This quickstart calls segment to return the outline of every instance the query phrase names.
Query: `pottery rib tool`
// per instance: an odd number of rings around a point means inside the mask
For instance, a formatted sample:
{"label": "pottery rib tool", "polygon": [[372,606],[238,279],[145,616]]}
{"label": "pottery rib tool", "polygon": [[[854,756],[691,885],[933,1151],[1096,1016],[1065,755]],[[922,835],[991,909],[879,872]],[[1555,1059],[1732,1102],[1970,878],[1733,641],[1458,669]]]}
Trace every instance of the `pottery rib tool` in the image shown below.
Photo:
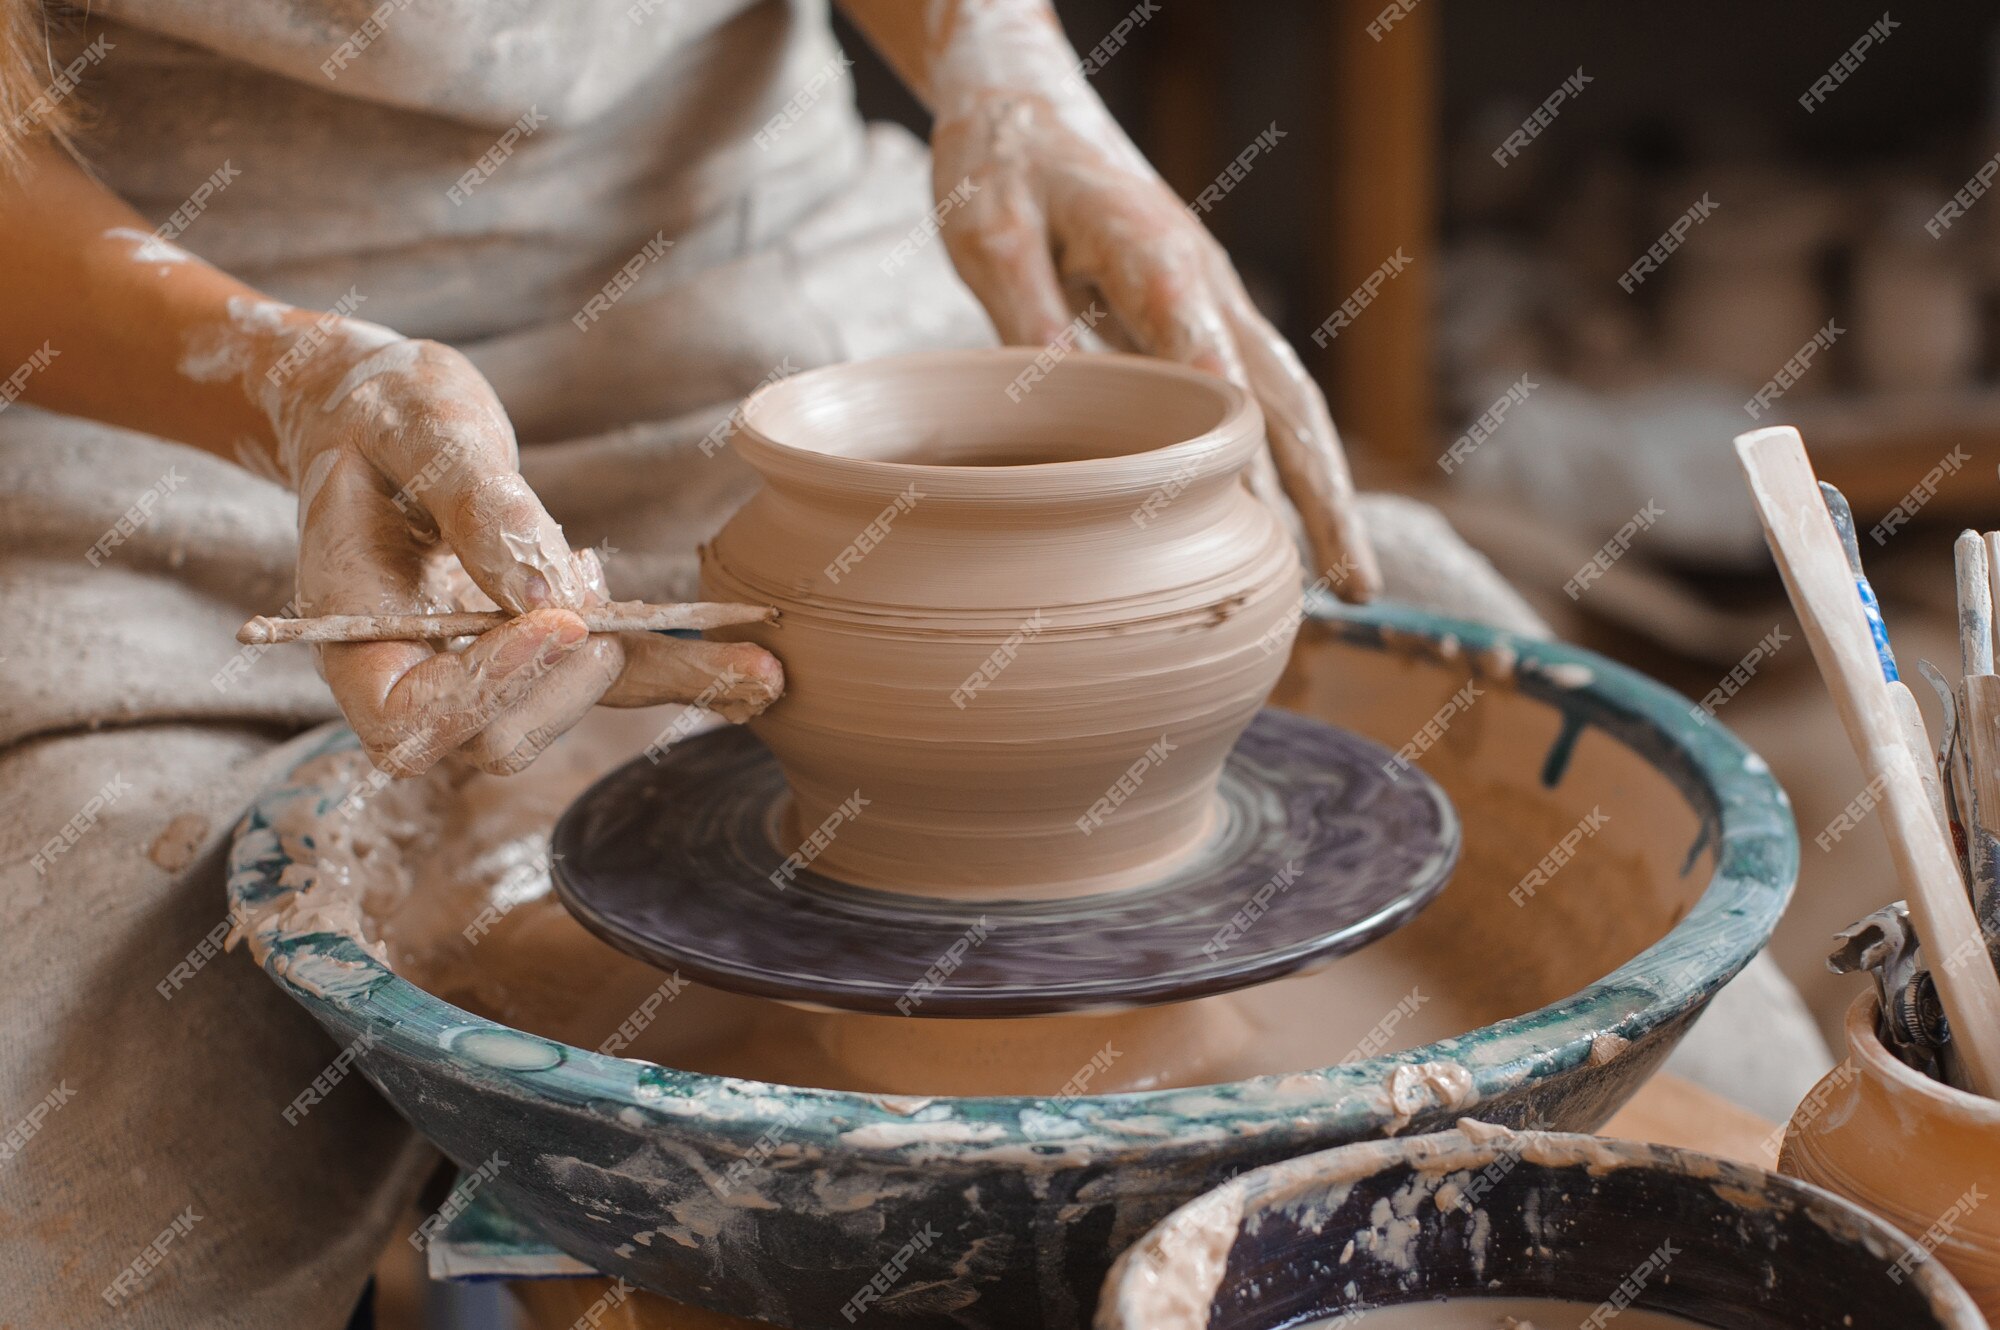
{"label": "pottery rib tool", "polygon": [[[331,643],[440,639],[479,634],[509,622],[515,616],[505,611],[471,611],[435,614],[334,615],[302,618],[253,617],[236,632],[238,642],[260,645],[296,642]],[[779,613],[771,607],[713,602],[658,604],[639,601],[609,602],[577,611],[591,633],[706,629],[774,621]]]}
{"label": "pottery rib tool", "polygon": [[1971,854],[1972,840],[1967,831],[1969,801],[1956,774],[1959,759],[1958,744],[1960,713],[1954,690],[1940,671],[1927,660],[1919,659],[1918,669],[1938,698],[1942,715],[1941,734],[1936,751],[1936,762],[1945,816],[1955,852],[1966,867],[1968,885],[1973,881]]}
{"label": "pottery rib tool", "polygon": [[[1961,729],[1958,745],[1965,775],[1968,887],[1990,951],[2000,958],[2000,846],[1992,822],[2000,813],[2000,695],[1996,695],[1992,634],[1996,594],[2000,594],[2000,533],[1979,534],[1966,530],[1955,543],[1958,605],[1965,666],[1964,703],[1959,709]],[[1983,630],[1985,650],[1981,651],[1979,639]]]}
{"label": "pottery rib tool", "polygon": [[[1973,530],[1963,531],[1954,543],[1955,593],[1963,679],[1994,674],[1992,578],[1995,570],[1986,539]],[[1944,773],[1947,785],[1953,786],[1960,849],[1967,866],[1967,881],[1977,908],[1981,894],[1979,885],[1992,877],[1992,866],[1987,857],[1989,838],[1981,834],[1975,774],[1975,751],[1960,730],[1971,714],[1968,705],[1948,708],[1946,727],[1958,736],[1951,746],[1952,758],[1965,769],[1962,781],[1948,765]]]}
{"label": "pottery rib tool", "polygon": [[1828,969],[1837,974],[1868,972],[1875,982],[1880,1014],[1880,1033],[1886,1046],[1904,1062],[1928,1075],[1939,1076],[1938,1052],[1943,1042],[1935,990],[1918,964],[1917,941],[1909,929],[1907,904],[1897,902],[1873,912],[1835,935],[1839,946],[1827,958]]}
{"label": "pottery rib tool", "polygon": [[1973,901],[1984,932],[1991,940],[2000,921],[2000,890],[1994,881],[2000,869],[1995,850],[1995,819],[2000,813],[2000,674],[1971,675],[1963,681],[1965,704],[1961,709],[1966,766],[1972,789],[1972,819],[1966,830],[1972,843]]}
{"label": "pottery rib tool", "polygon": [[[1985,546],[1985,565],[1988,576],[1987,618],[1991,621],[1995,607],[2000,607],[2000,532],[1988,531],[1981,538]],[[1986,673],[1994,672],[1993,666],[1989,664]]]}
{"label": "pottery rib tool", "polygon": [[[1920,937],[1932,961],[1934,979],[1950,1023],[1953,1047],[1968,1089],[1989,1097],[2000,1091],[2000,980],[1988,958],[1944,826],[1931,808],[1903,716],[1891,694],[1873,632],[1858,597],[1843,547],[1796,428],[1779,426],[1742,434],[1734,440],[1769,543],[1833,701],[1873,788],[1879,789],[1881,821]],[[1968,961],[1964,949],[1969,944],[1976,952]]]}

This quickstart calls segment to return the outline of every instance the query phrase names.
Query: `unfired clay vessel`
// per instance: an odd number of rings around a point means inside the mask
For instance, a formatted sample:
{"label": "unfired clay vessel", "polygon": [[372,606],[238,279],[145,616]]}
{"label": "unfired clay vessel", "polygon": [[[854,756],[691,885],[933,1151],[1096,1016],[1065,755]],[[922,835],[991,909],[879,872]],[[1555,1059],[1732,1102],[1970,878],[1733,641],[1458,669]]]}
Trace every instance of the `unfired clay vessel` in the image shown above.
{"label": "unfired clay vessel", "polygon": [[814,370],[766,387],[745,404],[734,445],[766,482],[703,552],[704,595],[778,606],[779,623],[717,635],[762,642],[786,663],[788,694],[751,725],[781,761],[796,807],[776,836],[810,851],[810,869],[854,884],[923,894],[999,897],[1072,896],[1152,880],[1194,853],[1213,830],[1215,787],[1224,758],[1281,673],[1300,611],[1300,566],[1288,534],[1242,482],[1264,433],[1256,404],[1224,380],[1153,358],[1077,353],[1043,370],[1038,348],[918,354]]}
{"label": "unfired clay vessel", "polygon": [[1929,1250],[1959,1279],[1989,1319],[2000,1316],[2000,1208],[1986,1203],[2000,1190],[2000,1104],[1937,1082],[1899,1061],[1882,1044],[1876,1032],[1877,1000],[1872,990],[1858,998],[1848,1011],[1845,1026],[1848,1056],[1804,1098],[1787,1128],[1779,1169],[1846,1198],[1878,1215]]}

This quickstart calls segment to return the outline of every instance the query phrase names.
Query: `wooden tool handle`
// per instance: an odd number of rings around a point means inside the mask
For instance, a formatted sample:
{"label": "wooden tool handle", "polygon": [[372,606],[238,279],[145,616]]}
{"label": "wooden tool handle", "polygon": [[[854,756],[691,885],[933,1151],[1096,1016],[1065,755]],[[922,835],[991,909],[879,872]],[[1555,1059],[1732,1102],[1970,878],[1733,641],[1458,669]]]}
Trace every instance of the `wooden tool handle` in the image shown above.
{"label": "wooden tool handle", "polygon": [[1994,674],[1992,600],[1986,543],[1976,532],[1964,531],[1954,545],[1955,588],[1963,677]]}
{"label": "wooden tool handle", "polygon": [[1855,750],[1880,798],[1882,824],[1947,1016],[1969,1090],[1991,1097],[2000,1089],[2000,979],[1986,955],[1982,937],[1963,889],[1957,860],[1924,791],[1907,730],[1889,687],[1839,539],[1796,429],[1775,426],[1741,435],[1735,441],[1767,538],[1821,672]]}
{"label": "wooden tool handle", "polygon": [[[404,640],[434,640],[483,633],[516,617],[502,610],[435,614],[333,615],[303,618],[253,617],[236,632],[239,643],[261,645],[294,642],[337,643]],[[699,602],[668,605],[626,600],[606,603],[578,611],[591,633],[670,630],[698,630],[776,620],[778,612],[774,608],[743,604]]]}
{"label": "wooden tool handle", "polygon": [[1898,681],[1887,685],[1906,744],[1910,751],[1920,783],[1935,815],[1949,840],[1950,830],[1950,816],[1945,804],[1942,781],[1918,701],[1906,684]]}

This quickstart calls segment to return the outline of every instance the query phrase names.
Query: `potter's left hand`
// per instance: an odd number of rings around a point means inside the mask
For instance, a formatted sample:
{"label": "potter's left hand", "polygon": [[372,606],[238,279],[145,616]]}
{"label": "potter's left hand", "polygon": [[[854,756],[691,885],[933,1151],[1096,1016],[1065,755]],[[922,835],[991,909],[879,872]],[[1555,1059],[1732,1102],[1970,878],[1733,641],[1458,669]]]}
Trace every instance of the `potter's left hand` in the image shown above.
{"label": "potter's left hand", "polygon": [[1096,306],[1136,349],[1223,375],[1253,393],[1263,409],[1273,458],[1286,493],[1299,513],[1316,563],[1346,600],[1367,600],[1380,590],[1380,573],[1358,519],[1350,474],[1324,398],[1289,345],[1255,307],[1227,254],[1143,158],[1078,71],[1078,61],[1044,0],[951,0],[930,6],[923,66],[934,111],[933,172],[946,242],[960,274],[982,302],[1005,342],[1026,345],[1073,341],[1072,320]]}

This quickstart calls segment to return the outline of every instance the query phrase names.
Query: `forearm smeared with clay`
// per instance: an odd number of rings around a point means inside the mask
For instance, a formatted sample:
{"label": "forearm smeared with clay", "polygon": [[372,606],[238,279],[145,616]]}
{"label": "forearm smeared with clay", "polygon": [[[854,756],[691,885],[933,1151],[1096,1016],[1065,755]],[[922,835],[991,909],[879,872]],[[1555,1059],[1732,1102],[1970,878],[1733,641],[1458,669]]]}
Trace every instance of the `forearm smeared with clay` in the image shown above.
{"label": "forearm smeared with clay", "polygon": [[22,397],[36,404],[172,438],[230,457],[294,487],[300,501],[299,614],[374,614],[451,609],[451,560],[499,607],[518,617],[481,635],[463,652],[440,652],[424,642],[380,641],[315,647],[327,683],[378,765],[396,775],[416,774],[454,750],[488,771],[517,771],[595,704],[638,706],[695,699],[735,720],[762,710],[783,688],[776,659],[746,644],[691,642],[644,633],[589,635],[576,610],[609,598],[595,554],[574,552],[518,471],[514,433],[492,389],[458,352],[356,319],[349,312],[300,310],[272,301],[152,234],[139,217],[50,148],[37,147],[22,178],[0,180],[0,242],[23,298],[0,302],[0,364],[24,363],[45,345],[44,368],[24,381]]}
{"label": "forearm smeared with clay", "polygon": [[1255,308],[1226,253],[1146,162],[1078,71],[1079,62],[1046,0],[843,0],[843,7],[933,111],[933,184],[938,198],[956,200],[942,216],[944,236],[959,273],[985,306],[1005,342],[1027,345],[1071,341],[1070,326],[1098,300],[1136,349],[1220,373],[1252,391],[1262,405],[1278,476],[1301,517],[1317,568],[1343,599],[1367,600],[1380,591],[1381,577],[1357,513],[1350,474],[1322,395],[1289,345]]}

